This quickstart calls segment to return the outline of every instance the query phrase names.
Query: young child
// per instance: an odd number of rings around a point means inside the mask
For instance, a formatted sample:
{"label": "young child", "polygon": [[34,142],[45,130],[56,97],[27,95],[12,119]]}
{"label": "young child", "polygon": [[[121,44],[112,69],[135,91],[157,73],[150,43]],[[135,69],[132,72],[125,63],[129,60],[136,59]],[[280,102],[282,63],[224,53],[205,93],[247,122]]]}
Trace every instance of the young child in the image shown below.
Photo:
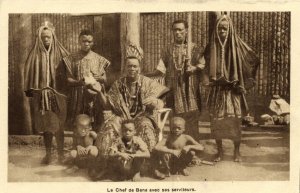
{"label": "young child", "polygon": [[149,158],[150,154],[146,144],[139,136],[135,136],[136,132],[135,126],[133,120],[127,120],[122,123],[122,137],[118,138],[111,148],[110,157],[110,166],[113,172],[119,177],[121,177],[121,180],[127,180],[131,179],[134,181],[138,180],[140,176],[140,170],[145,158]]}
{"label": "young child", "polygon": [[69,173],[77,171],[79,167],[83,167],[87,165],[89,169],[93,167],[90,167],[96,158],[98,154],[98,150],[96,146],[93,145],[95,140],[97,136],[96,132],[92,131],[91,124],[91,119],[88,115],[84,114],[78,114],[75,120],[74,126],[75,126],[73,138],[73,148],[70,153],[71,158],[74,164],[74,166],[73,167],[68,169],[67,172]]}
{"label": "young child", "polygon": [[159,159],[162,163],[166,170],[164,174],[159,171],[157,167],[160,164],[156,164],[156,169],[155,167],[154,173],[155,177],[160,178],[158,179],[163,179],[171,174],[176,174],[178,173],[188,177],[189,172],[186,168],[193,158],[195,154],[195,151],[201,151],[205,148],[191,137],[191,136],[184,134],[185,128],[185,120],[180,117],[174,117],[171,121],[171,132],[169,136],[158,143],[154,149],[159,157]]}

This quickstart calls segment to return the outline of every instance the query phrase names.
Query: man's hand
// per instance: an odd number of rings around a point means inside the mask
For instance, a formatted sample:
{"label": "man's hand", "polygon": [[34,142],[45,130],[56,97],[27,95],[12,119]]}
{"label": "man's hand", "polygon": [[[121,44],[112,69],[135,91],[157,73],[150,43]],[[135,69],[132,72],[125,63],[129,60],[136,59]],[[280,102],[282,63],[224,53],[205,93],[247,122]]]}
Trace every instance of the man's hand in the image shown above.
{"label": "man's hand", "polygon": [[186,70],[186,73],[189,75],[193,74],[197,69],[197,67],[193,66],[188,66]]}
{"label": "man's hand", "polygon": [[187,153],[191,150],[191,146],[187,145],[188,146],[184,146],[182,150],[183,153]]}
{"label": "man's hand", "polygon": [[131,155],[126,153],[119,153],[119,156],[126,161],[130,160],[131,159],[132,159]]}
{"label": "man's hand", "polygon": [[83,147],[79,145],[78,144],[77,149],[78,155],[81,156],[87,155],[87,150]]}
{"label": "man's hand", "polygon": [[82,79],[77,81],[78,86],[86,86],[86,84],[84,80]]}
{"label": "man's hand", "polygon": [[97,84],[88,85],[88,88],[98,93],[100,93],[102,89],[102,87],[99,83],[95,83]]}
{"label": "man's hand", "polygon": [[103,83],[105,79],[103,76],[99,75],[95,75],[93,76],[96,81]]}
{"label": "man's hand", "polygon": [[181,154],[181,150],[173,150],[172,153],[174,156],[179,157]]}
{"label": "man's hand", "polygon": [[197,67],[202,70],[205,68],[205,64],[198,64]]}

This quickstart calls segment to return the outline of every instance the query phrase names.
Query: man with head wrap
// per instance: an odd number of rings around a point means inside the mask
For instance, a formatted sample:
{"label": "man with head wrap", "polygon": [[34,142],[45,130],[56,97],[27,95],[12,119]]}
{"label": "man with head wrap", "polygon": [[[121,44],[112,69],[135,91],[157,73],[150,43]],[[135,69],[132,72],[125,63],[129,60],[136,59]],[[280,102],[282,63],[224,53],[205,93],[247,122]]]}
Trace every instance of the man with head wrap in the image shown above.
{"label": "man with head wrap", "polygon": [[129,45],[126,50],[125,76],[114,82],[107,94],[108,95],[104,95],[99,88],[93,87],[99,94],[100,99],[106,108],[107,109],[112,111],[112,115],[107,119],[100,131],[99,137],[96,141],[96,145],[99,149],[100,156],[105,159],[110,151],[110,148],[114,140],[121,135],[121,125],[124,120],[133,120],[135,124],[137,133],[147,144],[149,151],[153,151],[152,150],[158,141],[158,135],[159,131],[154,115],[155,109],[159,109],[163,107],[163,103],[159,98],[163,96],[168,91],[167,87],[163,86],[157,82],[140,74],[141,64],[140,64],[143,56],[143,52],[141,48],[134,45]]}
{"label": "man with head wrap", "polygon": [[28,57],[25,64],[24,76],[25,78],[24,90],[27,97],[32,97],[32,101],[34,110],[34,121],[35,129],[39,131],[43,131],[44,141],[46,149],[46,155],[42,161],[43,164],[49,164],[51,160],[52,137],[55,133],[57,144],[58,157],[59,161],[63,161],[64,133],[64,124],[66,115],[66,97],[62,94],[65,90],[64,85],[65,85],[64,68],[61,62],[63,57],[66,57],[69,53],[61,44],[57,39],[54,32],[54,28],[51,24],[46,22],[45,24],[38,29],[35,44]]}
{"label": "man with head wrap", "polygon": [[218,152],[215,161],[221,161],[223,156],[222,141],[225,138],[232,139],[234,143],[234,161],[238,162],[241,161],[240,152],[239,150],[241,138],[241,119],[242,113],[248,111],[248,107],[245,98],[246,89],[247,90],[253,87],[255,83],[254,79],[259,62],[251,48],[239,38],[234,29],[231,19],[227,15],[223,15],[217,19],[210,43],[208,58],[210,82],[210,90],[208,98],[208,107],[210,108],[211,122],[211,128],[212,134],[216,141]]}

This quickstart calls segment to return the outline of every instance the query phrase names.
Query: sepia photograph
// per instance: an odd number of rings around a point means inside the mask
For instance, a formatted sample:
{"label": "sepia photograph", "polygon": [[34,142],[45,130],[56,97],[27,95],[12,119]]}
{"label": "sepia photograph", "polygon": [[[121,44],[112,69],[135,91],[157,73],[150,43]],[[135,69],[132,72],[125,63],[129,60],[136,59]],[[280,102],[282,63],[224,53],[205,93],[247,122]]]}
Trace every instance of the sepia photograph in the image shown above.
{"label": "sepia photograph", "polygon": [[287,11],[223,11],[139,12],[79,13],[8,13],[8,139],[7,182],[158,182],[253,181],[290,181],[290,136],[291,12]]}

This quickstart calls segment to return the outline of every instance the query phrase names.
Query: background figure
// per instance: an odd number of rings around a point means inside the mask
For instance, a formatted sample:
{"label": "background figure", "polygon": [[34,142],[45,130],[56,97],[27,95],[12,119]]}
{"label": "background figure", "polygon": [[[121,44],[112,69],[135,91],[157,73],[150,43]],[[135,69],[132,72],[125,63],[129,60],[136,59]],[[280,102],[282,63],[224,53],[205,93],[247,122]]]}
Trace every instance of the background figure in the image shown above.
{"label": "background figure", "polygon": [[[97,93],[89,89],[87,85],[96,84],[102,84],[106,83],[106,73],[107,67],[111,64],[108,60],[96,53],[91,50],[94,43],[93,38],[92,32],[87,30],[82,30],[79,36],[79,41],[81,48],[77,53],[74,53],[64,59],[67,69],[67,76],[68,84],[71,88],[69,95],[68,111],[67,116],[67,120],[70,126],[74,122],[75,118],[78,114],[86,114],[90,116],[92,120],[94,128],[95,127],[103,122],[101,105],[97,99],[96,95]],[[105,92],[104,85],[101,92]]]}
{"label": "background figure", "polygon": [[63,159],[64,135],[64,128],[66,109],[66,96],[62,94],[65,90],[64,85],[66,84],[64,76],[65,72],[62,63],[62,58],[67,56],[68,54],[67,50],[63,47],[57,39],[54,32],[54,28],[51,24],[47,23],[38,29],[35,44],[29,55],[25,64],[25,69],[24,73],[25,81],[24,89],[27,97],[32,97],[32,105],[34,109],[34,116],[35,128],[39,131],[43,131],[44,141],[46,149],[46,155],[42,161],[43,164],[49,164],[51,160],[51,154],[52,140],[54,133],[56,138],[58,154],[58,159],[61,163]]}
{"label": "background figure", "polygon": [[226,15],[222,15],[216,22],[215,28],[211,40],[209,50],[209,66],[210,86],[210,90],[208,98],[208,107],[210,108],[211,120],[211,125],[212,135],[216,140],[218,151],[215,161],[219,161],[222,160],[223,153],[222,146],[222,139],[227,138],[234,140],[234,161],[241,161],[239,148],[241,139],[241,122],[240,118],[242,114],[242,110],[249,111],[245,97],[246,90],[252,88],[256,84],[254,80],[259,61],[257,59],[254,52],[239,38],[234,29],[231,19]]}
{"label": "background figure", "polygon": [[173,109],[174,114],[185,118],[187,122],[188,133],[192,135],[197,140],[199,136],[198,127],[199,112],[201,109],[200,81],[201,73],[205,66],[205,61],[199,48],[192,42],[191,49],[190,58],[189,58],[187,38],[192,38],[187,36],[188,29],[189,27],[187,22],[183,20],[178,20],[173,22],[172,27],[174,42],[170,44],[167,48],[163,50],[161,58],[155,72],[148,75],[151,76],[161,75],[165,76],[166,86],[171,89],[169,94],[168,92],[166,103],[168,107]]}

